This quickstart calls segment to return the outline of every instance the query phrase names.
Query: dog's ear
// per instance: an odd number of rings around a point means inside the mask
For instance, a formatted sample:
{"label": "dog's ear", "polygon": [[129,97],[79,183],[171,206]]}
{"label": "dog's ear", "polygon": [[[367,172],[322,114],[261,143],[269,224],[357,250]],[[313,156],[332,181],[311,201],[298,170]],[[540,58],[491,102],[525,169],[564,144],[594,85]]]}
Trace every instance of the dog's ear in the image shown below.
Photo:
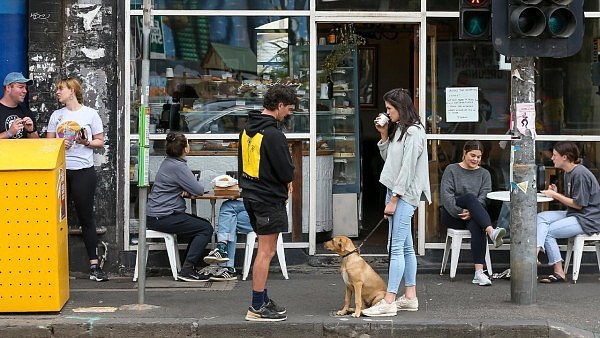
{"label": "dog's ear", "polygon": [[341,252],[344,247],[344,244],[342,238],[335,238],[335,243],[337,247],[338,247]]}

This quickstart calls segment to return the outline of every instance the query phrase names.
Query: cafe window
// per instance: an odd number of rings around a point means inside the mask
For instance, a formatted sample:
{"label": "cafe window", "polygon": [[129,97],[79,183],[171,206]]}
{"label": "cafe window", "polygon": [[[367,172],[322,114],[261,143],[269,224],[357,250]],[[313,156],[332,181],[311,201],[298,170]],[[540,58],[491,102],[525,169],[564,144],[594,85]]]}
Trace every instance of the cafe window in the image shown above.
{"label": "cafe window", "polygon": [[316,0],[316,9],[323,11],[377,11],[381,12],[386,11],[420,11],[421,0],[409,0],[401,1],[379,0],[380,1],[373,0],[369,1],[359,0]]}
{"label": "cafe window", "polygon": [[[155,10],[308,10],[309,4],[309,0],[291,0],[283,1],[261,0],[206,0],[202,1],[194,0],[154,0],[153,4]],[[143,5],[143,0],[131,0],[130,9],[142,9]]]}
{"label": "cafe window", "polygon": [[[262,96],[269,86],[277,82],[293,86],[302,99],[298,111],[308,106],[308,19],[304,17],[252,17],[154,16],[154,27],[151,32],[150,79],[149,103],[151,111],[150,118],[150,132],[160,134],[170,131],[179,131],[192,134],[237,134],[242,130],[249,110],[262,110]],[[137,124],[139,97],[138,85],[141,69],[141,17],[137,16],[132,18],[132,76],[131,134],[137,133]],[[308,132],[308,115],[303,122],[300,114],[286,124],[286,132]]]}

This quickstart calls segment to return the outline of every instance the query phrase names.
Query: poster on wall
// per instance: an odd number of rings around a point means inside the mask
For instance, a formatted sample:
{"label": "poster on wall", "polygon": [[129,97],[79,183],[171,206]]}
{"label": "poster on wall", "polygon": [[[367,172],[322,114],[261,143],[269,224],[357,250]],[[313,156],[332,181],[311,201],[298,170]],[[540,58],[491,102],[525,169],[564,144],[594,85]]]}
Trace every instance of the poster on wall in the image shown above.
{"label": "poster on wall", "polygon": [[448,87],[446,90],[446,122],[478,122],[479,118],[478,87]]}

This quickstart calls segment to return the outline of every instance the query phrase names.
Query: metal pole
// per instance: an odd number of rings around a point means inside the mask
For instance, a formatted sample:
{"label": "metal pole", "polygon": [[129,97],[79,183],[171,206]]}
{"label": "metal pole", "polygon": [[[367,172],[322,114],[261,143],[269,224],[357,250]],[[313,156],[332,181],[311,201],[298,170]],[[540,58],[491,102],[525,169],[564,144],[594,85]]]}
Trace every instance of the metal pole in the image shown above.
{"label": "metal pole", "polygon": [[139,170],[138,174],[139,206],[139,225],[137,265],[138,265],[138,304],[144,304],[145,300],[145,287],[146,257],[147,253],[146,248],[146,207],[148,180],[149,146],[149,128],[148,121],[150,112],[148,103],[149,89],[149,61],[150,39],[152,0],[144,0],[143,7],[142,43],[143,47],[141,78],[141,103],[139,113]]}
{"label": "metal pole", "polygon": [[532,57],[511,57],[511,112],[513,124],[512,128],[513,134],[511,149],[514,160],[512,164],[513,172],[511,179],[511,199],[510,203],[511,211],[510,229],[511,234],[510,255],[511,279],[511,301],[518,304],[529,305],[536,302],[537,273],[536,246],[536,215],[537,211],[536,192],[535,147],[533,137],[528,129],[524,136],[517,128],[517,123],[522,115],[518,105],[524,103],[535,104],[535,92],[534,61]]}

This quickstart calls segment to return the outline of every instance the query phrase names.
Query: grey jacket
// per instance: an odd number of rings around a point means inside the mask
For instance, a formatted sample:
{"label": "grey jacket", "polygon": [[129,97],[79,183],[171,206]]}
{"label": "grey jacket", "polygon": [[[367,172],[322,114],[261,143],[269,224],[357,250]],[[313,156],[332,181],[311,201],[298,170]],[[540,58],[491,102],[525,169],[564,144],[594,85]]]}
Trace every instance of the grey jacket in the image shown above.
{"label": "grey jacket", "polygon": [[418,206],[419,201],[426,201],[431,204],[431,193],[429,177],[429,168],[427,148],[427,140],[425,131],[422,126],[413,125],[407,129],[402,140],[398,142],[400,136],[399,132],[395,133],[393,141],[389,139],[384,142],[378,141],[378,145],[381,155],[385,162],[380,177],[380,182],[395,193],[401,196],[401,199],[414,206]]}
{"label": "grey jacket", "polygon": [[180,195],[184,190],[194,196],[198,196],[203,195],[204,189],[201,183],[197,181],[184,159],[171,157],[166,157],[163,161],[156,175],[152,189],[148,197],[147,208],[147,216],[158,217],[166,216],[176,212],[185,212],[186,208],[186,204],[184,198]]}

